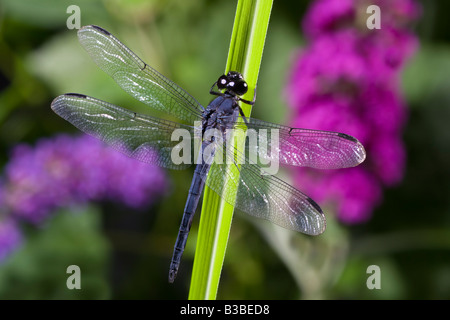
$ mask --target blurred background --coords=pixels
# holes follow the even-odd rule
[[[182,87],[205,106],[210,100],[209,87],[224,71],[237,1],[136,0],[132,1],[0,0],[0,299],[185,299],[188,295],[198,222],[195,218],[178,277],[174,284],[167,284],[168,269],[193,170],[175,172],[140,164],[85,138],[72,126],[50,110],[51,101],[60,94],[71,92],[83,93],[139,112],[150,113],[148,109],[125,93],[95,65],[78,42],[76,31],[67,29],[68,7],[75,3],[80,9],[81,25],[96,24],[111,32],[146,62]],[[365,76],[384,84],[391,82],[401,119],[395,131],[400,151],[390,153],[376,146],[379,127],[370,124],[391,111],[371,108],[372,118],[359,115],[359,129],[347,131],[345,126],[334,129],[354,135],[366,145],[368,159],[360,174],[373,182],[367,189],[361,179],[350,186],[377,195],[353,211],[353,217],[346,216],[348,199],[355,194],[342,192],[333,198],[316,190],[328,178],[301,181],[311,172],[283,171],[281,176],[312,196],[324,209],[328,222],[328,230],[318,238],[301,235],[237,214],[234,218],[218,294],[218,299],[450,299],[450,132],[447,127],[450,116],[450,85],[449,1],[400,1],[401,14],[388,21],[403,22],[393,26],[407,30],[407,51],[389,72]],[[361,16],[356,9],[368,3],[356,1],[332,1],[274,1],[259,78],[257,102],[251,116],[272,122],[330,129],[328,121],[323,124],[297,104],[311,104],[311,97],[295,95],[313,89],[300,86],[308,81],[298,78],[308,74],[307,56],[343,16],[350,22]],[[77,264],[81,270],[81,290],[67,290],[67,268]],[[381,288],[370,290],[367,285],[370,265],[379,266]],[[401,47],[402,41],[385,44],[384,48]],[[320,60],[317,65],[332,63],[334,53],[330,51],[329,61]],[[327,99],[335,99],[337,90],[335,85]],[[381,13],[383,31],[383,12],[391,10],[382,6]],[[319,119],[329,119],[326,109]],[[347,87],[346,95],[340,102],[349,100]],[[394,168],[391,173],[378,168]],[[358,16],[345,16],[349,11]]]

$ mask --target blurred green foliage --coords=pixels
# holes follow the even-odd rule
[[[26,242],[19,251],[3,264],[0,274],[0,299],[95,299],[108,298],[110,291],[107,280],[108,271],[107,264],[110,247],[104,236],[98,232],[98,228],[101,223],[101,215],[98,209],[87,207],[79,212],[58,212],[54,219],[41,229],[29,230]],[[67,273],[67,267],[74,264],[81,268],[81,290],[67,290],[66,280],[73,272]]]
[[[342,226],[329,215],[329,228],[323,236],[312,238],[280,230],[258,221],[235,218],[218,295],[219,299],[286,299],[309,298],[378,299],[450,299],[450,132],[447,127],[450,116],[450,45],[448,36],[450,1],[423,1],[424,15],[415,28],[422,44],[419,51],[406,68],[403,79],[404,94],[411,111],[405,134],[408,156],[407,172],[402,185],[386,191],[384,203],[376,209],[372,220],[363,226]],[[0,164],[2,168],[7,163],[9,150],[19,143],[33,143],[40,138],[77,130],[50,111],[51,99],[62,93],[79,92],[142,112],[151,112],[118,89],[117,85],[97,68],[79,44],[74,30],[66,29],[67,7],[74,3],[81,8],[81,25],[96,24],[112,32],[145,61],[173,80],[206,105],[211,98],[208,93],[211,84],[224,70],[236,5],[234,1],[193,0],[80,1],[56,0],[0,0]],[[146,212],[137,212],[106,204],[96,204],[70,212],[60,212],[41,229],[26,229],[27,240],[21,249],[0,267],[0,299],[183,299],[187,297],[198,219],[194,223],[177,281],[172,286],[166,282],[169,262],[192,174],[188,171],[171,173],[171,193]],[[299,25],[309,1],[278,1],[274,3],[258,86],[258,98],[252,116],[280,123],[289,115],[282,93],[293,55],[303,42]],[[67,277],[66,268],[73,264],[79,265],[82,273],[82,290],[68,290],[65,285]],[[381,269],[381,290],[368,290],[366,268],[377,264]]]

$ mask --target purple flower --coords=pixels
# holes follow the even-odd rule
[[[11,219],[0,217],[0,264],[13,252],[19,247],[22,242],[22,234],[19,229],[16,223]]]
[[[367,2],[356,0],[318,0],[313,2],[303,21],[303,27],[310,44],[299,53],[293,68],[287,89],[287,100],[292,109],[292,126],[298,127],[343,132],[354,136],[362,142],[367,152],[367,160],[356,168],[339,170],[321,171],[300,167],[296,172],[296,181],[306,193],[320,203],[332,205],[341,221],[348,223],[360,223],[368,220],[374,208],[381,203],[383,188],[400,182],[403,176],[406,154],[401,137],[407,114],[399,87],[400,70],[417,47],[417,39],[408,29],[408,24],[420,15],[420,9],[413,0],[377,0],[372,2],[380,7],[382,14],[381,29],[369,30],[365,25]]]
[[[418,3],[412,0],[375,0],[371,2],[363,0],[315,0],[304,17],[302,25],[305,35],[310,39],[316,39],[323,35],[329,35],[347,29],[356,29],[363,33],[369,33],[366,27],[366,19],[370,16],[366,12],[368,6],[372,4],[379,6],[382,15],[381,22],[381,29],[393,29],[404,32],[408,32],[407,27],[421,15],[421,8]]]
[[[302,26],[305,34],[310,39],[316,38],[323,34],[327,34],[334,31],[334,30],[346,28],[353,25],[355,20],[355,15],[356,9],[354,0],[315,0],[304,18]]]
[[[323,173],[305,168],[300,168],[296,170],[294,179],[308,194],[313,196],[316,201],[320,203],[327,203],[334,206],[339,220],[346,223],[361,223],[366,221],[370,218],[373,208],[380,204],[382,199],[382,187],[376,177],[363,167],[359,167],[342,170],[334,170],[331,172]]]
[[[141,208],[149,205],[157,198],[165,193],[167,189],[166,176],[160,168],[131,159],[111,148],[104,146],[101,141],[85,135],[78,137],[63,135],[52,139],[41,139],[34,148],[27,145],[19,145],[13,150],[10,160],[5,169],[4,196],[4,202],[8,211],[20,218],[34,224],[38,224],[45,220],[51,213],[56,208],[89,201],[101,201],[105,200],[121,202],[130,207]]]
[[[341,102],[345,104],[349,104],[360,90],[368,85],[368,79],[371,71],[366,68],[367,64],[365,58],[357,53],[358,43],[358,35],[350,30],[331,37],[323,37],[312,43],[300,53],[294,66],[288,90],[290,94],[288,98],[290,105],[304,108],[308,108],[309,103],[313,103],[319,99],[330,98],[334,101]]]

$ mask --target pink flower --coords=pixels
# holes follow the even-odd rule
[[[383,16],[381,29],[369,30],[360,20],[369,16],[365,11],[368,2],[356,0],[318,0],[313,2],[303,21],[303,27],[310,44],[299,53],[292,70],[286,92],[288,102],[292,109],[292,126],[297,127],[343,132],[355,137],[363,143],[367,152],[367,160],[356,168],[338,170],[322,171],[300,167],[296,172],[296,182],[303,191],[320,203],[334,206],[337,215],[340,220],[347,223],[359,223],[369,220],[375,207],[381,203],[383,188],[399,183],[403,176],[406,158],[406,153],[402,140],[402,130],[407,118],[407,114],[399,86],[399,81],[401,69],[417,47],[418,40],[407,28],[411,21],[420,16],[420,9],[413,0],[376,0],[371,3],[380,6]]]

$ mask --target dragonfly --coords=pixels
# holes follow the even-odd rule
[[[144,162],[172,169],[184,169],[193,164],[173,160],[173,155],[181,143],[172,137],[174,130],[185,130],[194,136],[212,129],[225,137],[238,129],[261,132],[277,132],[277,140],[266,138],[263,143],[250,146],[247,142],[242,148],[235,144],[226,146],[218,135],[205,136],[200,134],[200,145],[194,173],[184,210],[169,269],[169,283],[175,282],[195,212],[205,185],[215,192],[234,207],[254,217],[265,219],[282,227],[309,235],[318,235],[324,232],[326,225],[326,218],[319,205],[309,197],[281,179],[264,171],[261,162],[250,157],[251,153],[262,159],[289,165],[310,167],[320,169],[333,169],[353,167],[363,162],[366,156],[364,147],[356,138],[343,133],[306,129],[293,128],[247,117],[243,113],[240,103],[254,105],[256,98],[256,93],[251,101],[242,98],[249,88],[241,73],[233,70],[219,77],[210,89],[210,93],[215,96],[206,108],[187,92],[144,62],[113,35],[101,27],[91,25],[81,28],[78,32],[79,41],[97,65],[110,76],[127,93],[144,104],[156,110],[165,112],[180,121],[174,121],[137,113],[101,100],[78,93],[68,93],[56,97],[50,105],[53,111],[82,131],[103,141],[124,154]],[[232,160],[224,163],[211,161],[218,155],[226,155]]]

